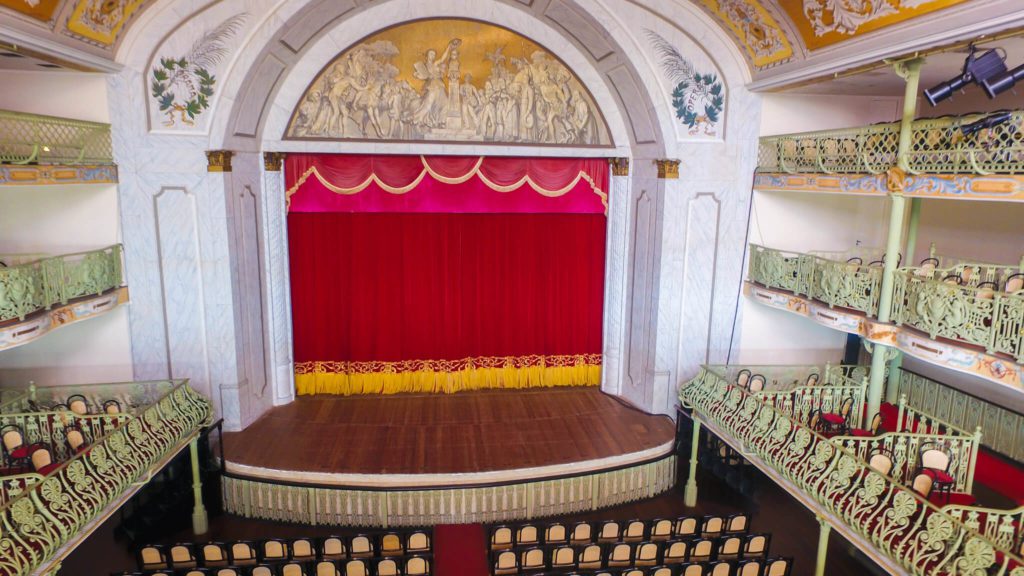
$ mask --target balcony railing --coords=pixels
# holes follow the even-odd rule
[[[0,164],[113,164],[110,124],[106,124],[24,113],[0,110]]]
[[[991,128],[964,135],[962,127],[987,116],[983,115],[916,120],[912,124],[911,146],[907,158],[911,172],[949,174],[1024,174],[1024,139],[1021,135],[1021,128],[1024,124],[1024,111],[1014,111],[1006,121]],[[801,173],[881,173],[897,165],[900,123],[895,122],[838,130],[831,130],[764,137],[760,139],[758,170],[764,172]]]
[[[1017,576],[1024,572],[1024,561],[1010,548],[989,538],[963,523],[959,517],[940,510],[902,483],[873,469],[862,458],[809,428],[800,421],[732,384],[713,367],[705,367],[696,378],[680,387],[679,398],[684,407],[692,409],[696,417],[710,424],[722,434],[724,440],[787,483],[789,489],[812,501],[815,508],[840,521],[847,532],[858,536],[864,546],[869,546],[911,574],[1009,574]]]
[[[122,245],[114,245],[98,250],[50,257],[4,267],[0,267],[0,322],[16,318],[23,320],[28,315],[41,310],[46,310],[57,304],[66,304],[73,299],[91,295],[98,295],[122,285]],[[0,262],[6,263],[10,258],[0,257]]]
[[[790,291],[822,302],[832,307],[847,308],[873,315],[877,312],[882,276],[882,266],[871,262],[881,259],[882,255],[878,250],[868,249],[839,253],[813,253],[807,254],[781,251],[751,244],[748,279],[768,287]]]
[[[989,353],[1002,353],[1013,357],[1018,362],[1024,362],[1024,290],[1004,291],[1015,288],[1009,280],[1013,275],[1022,273],[1020,269],[1012,266],[964,263],[947,269],[927,268],[901,268],[895,274],[892,318],[895,323],[909,326],[925,332],[933,339],[940,337],[982,347]]]
[[[134,414],[123,414],[121,425],[108,428],[88,449],[69,458],[46,476],[33,483],[29,474],[21,481],[21,492],[8,499],[0,509],[0,576],[28,575],[54,557],[64,545],[89,532],[94,522],[103,517],[104,510],[180,450],[205,425],[209,424],[212,412],[209,402],[183,381],[165,381],[145,384],[153,401],[138,404]]]
[[[908,399],[907,405],[950,422],[968,431],[983,426],[982,444],[1015,460],[1024,461],[1024,416],[1012,411],[967,394],[910,371],[903,369],[899,379],[899,393]]]

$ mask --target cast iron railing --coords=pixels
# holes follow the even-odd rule
[[[113,164],[110,124],[106,124],[33,114],[0,110],[0,164]]]
[[[67,459],[47,475],[35,479],[28,474],[13,487],[21,492],[9,495],[0,509],[0,576],[27,575],[52,558],[63,546],[88,532],[90,525],[135,484],[146,479],[160,464],[178,452],[211,419],[212,411],[209,401],[190,387],[186,381],[164,381],[144,385],[152,390],[153,402],[138,405],[134,413],[119,415],[120,425],[110,427],[85,450]],[[58,419],[68,414],[55,414]]]
[[[683,406],[692,410],[695,417],[713,425],[733,447],[769,468],[822,510],[840,520],[848,531],[857,535],[875,550],[914,575],[947,574],[951,576],[973,574],[1004,574],[1024,576],[1024,561],[1012,550],[967,526],[957,517],[937,508],[905,485],[873,469],[862,458],[809,428],[802,422],[732,384],[712,367],[704,367],[697,377],[680,387],[679,398]]]
[[[15,257],[0,257],[4,265],[0,267],[0,322],[16,318],[22,320],[28,315],[38,311],[48,309],[57,304],[63,305],[76,298],[99,294],[122,285],[122,248],[119,244],[96,250],[44,258],[15,264]]]
[[[1024,174],[1024,111],[1013,111],[1004,123],[965,135],[963,127],[990,115],[975,115],[915,120],[911,127],[911,144],[906,156],[911,173],[960,174]],[[900,123],[893,122],[839,130],[829,130],[764,137],[760,139],[758,170],[762,172],[789,173],[864,173],[879,174],[897,165]]]

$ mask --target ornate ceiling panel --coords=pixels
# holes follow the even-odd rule
[[[802,37],[805,46],[812,50],[835,44],[862,34],[940,10],[967,0],[777,0],[793,22]]]
[[[52,20],[62,0],[0,0],[0,6],[6,7],[10,9],[33,18],[46,22]]]
[[[758,69],[773,66],[788,60],[793,56],[792,45],[786,33],[769,11],[765,8],[759,0],[694,0],[708,11],[729,30],[733,37],[744,50],[751,64]]]
[[[66,26],[66,33],[103,46],[111,46],[115,44],[121,30],[138,9],[148,2],[146,0],[79,0],[75,4]]]

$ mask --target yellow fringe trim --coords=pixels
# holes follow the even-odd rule
[[[296,365],[296,387],[298,395],[325,394],[345,395],[362,394],[443,393],[489,389],[520,389],[537,387],[596,386],[600,384],[601,372],[601,354],[588,355],[468,358],[454,361],[353,362],[304,362]]]

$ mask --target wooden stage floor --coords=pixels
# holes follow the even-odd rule
[[[616,458],[662,449],[673,441],[675,430],[671,418],[645,414],[592,387],[470,392],[445,395],[340,396],[303,396],[288,405],[275,408],[242,432],[224,433],[224,451],[229,470],[235,465],[264,469],[333,474],[431,474],[476,473],[552,466],[599,460],[612,464]]]

